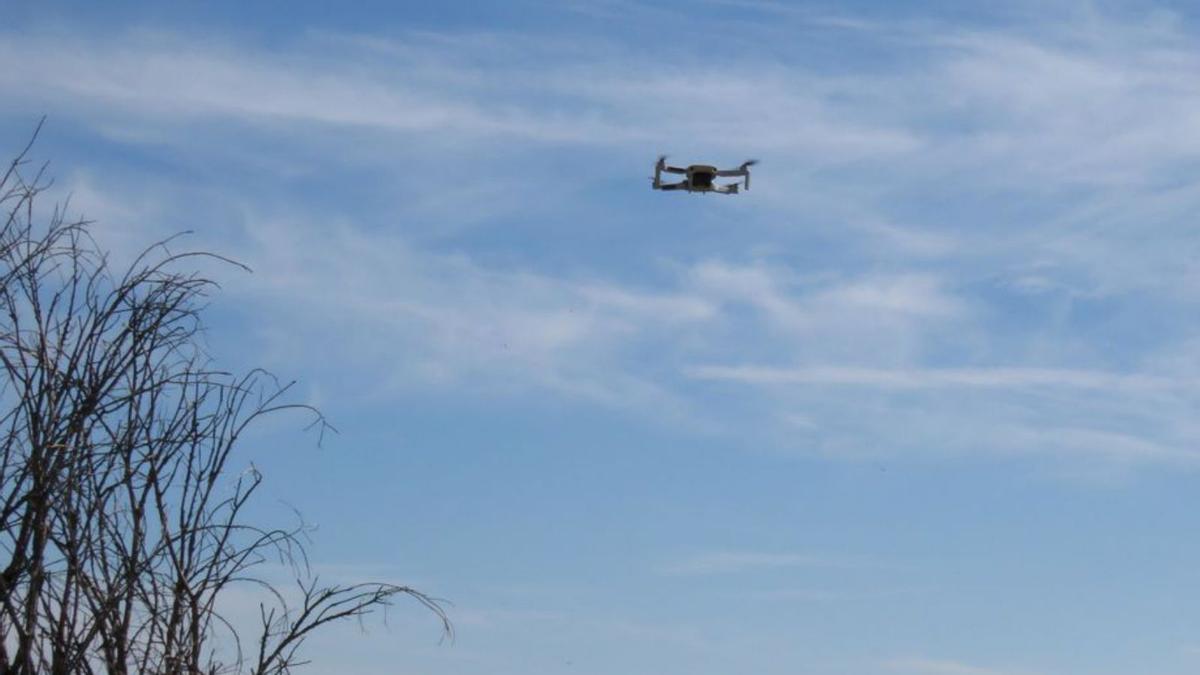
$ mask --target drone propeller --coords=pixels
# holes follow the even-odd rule
[[[755,159],[751,159],[744,162],[743,162],[742,166],[743,168],[752,166],[758,163],[759,160]]]

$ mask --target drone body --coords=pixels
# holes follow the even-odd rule
[[[666,191],[681,190],[704,193],[713,192],[723,194],[738,194],[740,186],[749,189],[750,178],[749,167],[756,163],[756,160],[748,160],[736,169],[720,170],[715,166],[695,164],[685,168],[665,165],[666,156],[660,156],[656,163],[652,185],[653,189]],[[676,183],[661,183],[662,172],[685,175],[685,179]],[[744,177],[744,182],[718,185],[713,182],[716,177]]]

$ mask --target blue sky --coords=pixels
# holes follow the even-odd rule
[[[321,406],[341,432],[318,448],[299,420],[273,419],[242,450],[269,478],[261,515],[285,520],[293,503],[315,524],[314,562],[326,579],[376,578],[411,584],[450,601],[459,639],[439,645],[436,623],[415,607],[395,607],[386,626],[342,627],[312,642],[309,672],[429,675],[715,675],[742,671],[768,675],[1180,675],[1200,669],[1200,567],[1197,414],[1200,403],[1200,115],[1200,26],[1188,3],[894,3],[786,3],[755,0],[521,2],[297,4],[0,3],[0,143],[11,155],[43,114],[49,117],[34,154],[51,162],[55,190],[121,260],[159,237],[193,229],[188,242],[247,262],[254,274],[214,268],[223,288],[210,307],[210,349],[228,367],[264,366],[298,382],[297,398]],[[646,179],[659,152],[681,163],[759,160],[751,191],[733,198],[651,192]]]

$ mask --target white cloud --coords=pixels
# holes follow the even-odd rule
[[[926,275],[908,274],[888,277],[865,277],[823,292],[815,298],[815,302],[828,306],[845,307],[852,311],[875,313],[886,313],[931,318],[956,316],[964,310],[963,304],[946,291],[938,280]]]
[[[861,33],[898,58],[889,64],[854,63],[852,76],[796,52],[722,59],[703,72],[668,61],[653,69],[642,68],[654,49],[601,39],[543,42],[509,34],[308,35],[265,50],[178,34],[133,32],[102,38],[50,33],[4,36],[0,55],[16,65],[0,74],[0,109],[12,112],[21,100],[84,120],[116,142],[188,147],[288,178],[369,162],[382,207],[338,206],[303,218],[309,194],[290,213],[251,193],[181,187],[169,197],[113,193],[101,169],[75,175],[76,205],[106,221],[156,219],[163,203],[229,202],[247,211],[244,256],[258,273],[226,288],[263,306],[256,330],[279,358],[354,362],[382,390],[398,382],[543,391],[741,430],[782,422],[781,437],[800,431],[810,450],[829,454],[1083,452],[1138,461],[1190,461],[1190,338],[1200,232],[1190,224],[1200,198],[1186,164],[1200,142],[1194,37],[1171,21],[1096,21],[982,30],[909,22],[899,27],[799,13],[797,20]],[[594,180],[627,180],[651,144],[699,154],[766,154],[751,198],[713,202],[712,210],[741,228],[707,248],[682,241],[659,252],[668,273],[637,283],[618,268],[549,268],[532,251],[499,261],[463,232],[512,212],[525,217],[563,191],[588,228],[633,218],[623,205],[588,201],[588,180],[564,180],[564,168],[592,167]],[[370,209],[395,209],[412,226],[392,236]],[[705,396],[722,385],[740,385],[736,407],[715,404]],[[285,137],[288,149],[273,157],[242,142]],[[556,190],[528,191],[553,179]],[[1138,328],[1174,316],[1172,325]]]
[[[701,575],[734,573],[803,567],[834,567],[857,566],[863,564],[847,559],[817,555],[794,553],[776,553],[745,551],[721,551],[701,554],[666,566],[662,569],[663,573],[674,575]]]
[[[964,303],[945,288],[941,281],[930,275],[907,274],[891,275],[861,275],[844,281],[804,279],[790,270],[768,267],[760,264],[736,265],[711,259],[701,263],[689,270],[690,281],[699,292],[724,301],[749,305],[759,310],[772,323],[791,331],[820,331],[833,324],[841,324],[890,320],[914,327],[916,322],[955,319],[966,311]]]
[[[441,36],[412,34],[396,41],[324,38],[277,52],[256,51],[164,33],[140,32],[110,40],[56,35],[10,36],[0,45],[0,58],[23,65],[0,72],[0,90],[19,92],[27,99],[85,104],[96,110],[129,112],[175,123],[221,117],[262,124],[295,122],[357,127],[402,134],[447,133],[462,139],[494,137],[553,143],[582,143],[607,146],[706,137],[719,144],[748,148],[790,147],[831,157],[853,158],[912,150],[917,142],[907,131],[849,117],[846,110],[833,110],[825,98],[796,85],[782,70],[762,76],[738,66],[695,74],[685,70],[636,68],[613,49],[606,55],[611,62],[601,67],[557,59],[532,69],[527,62],[545,56],[534,46],[511,49],[522,41],[511,35],[498,46],[495,38],[442,40]],[[475,49],[489,53],[487,69],[462,54]],[[375,59],[359,59],[355,45],[373,50]],[[679,115],[679,110],[706,109],[705,115]],[[740,125],[736,138],[726,132],[732,125]],[[325,41],[332,41],[340,50],[327,50]],[[41,55],[36,59],[20,58],[32,52]]]
[[[272,320],[302,325],[305,329],[287,331],[289,335],[333,332],[342,337],[340,358],[371,365],[374,375],[396,382],[415,377],[415,383],[524,389],[530,385],[622,407],[647,407],[664,414],[681,405],[675,394],[623,362],[623,350],[711,320],[717,307],[707,299],[685,293],[642,290],[595,280],[571,281],[521,269],[498,269],[480,265],[466,255],[438,254],[414,248],[397,236],[363,234],[347,227],[311,229],[292,226],[285,227],[259,226],[254,230],[260,241],[247,261],[258,271],[250,281],[251,291],[271,312]],[[282,351],[304,352],[303,345]]]
[[[1132,26],[1103,25],[1059,40],[1044,41],[993,33],[968,33],[949,39],[963,56],[948,62],[944,71],[948,86],[968,109],[973,109],[988,123],[974,139],[973,160],[1007,157],[1028,171],[1067,184],[1090,181],[1121,184],[1144,178],[1156,166],[1186,159],[1200,143],[1200,125],[1186,113],[1200,101],[1200,87],[1188,76],[1200,63],[1180,34]]]
[[[919,658],[897,659],[889,661],[884,665],[887,669],[919,675],[1034,675],[1034,671],[992,668],[973,665],[955,661]]]
[[[12,38],[0,45],[0,58],[26,64],[0,74],[0,87],[54,100],[85,101],[101,109],[128,110],[155,117],[194,120],[208,116],[234,117],[266,124],[287,121],[370,127],[385,131],[416,133],[438,130],[472,134],[509,134],[530,138],[559,141],[623,136],[622,128],[606,125],[595,127],[511,107],[495,109],[446,88],[434,90],[400,74],[383,70],[367,73],[347,62],[328,64],[305,54],[268,54],[247,52],[232,46],[219,47],[170,35],[122,35],[121,42],[81,41],[65,44],[55,38]],[[21,53],[40,53],[41,59],[20,59]]]
[[[906,170],[900,181],[964,170],[956,179],[1028,182],[1035,172],[1045,187],[1145,178],[1166,162],[1185,161],[1200,142],[1200,126],[1191,115],[1200,93],[1192,75],[1198,63],[1186,34],[1171,24],[1099,21],[1082,28],[1069,24],[1039,31],[971,31],[944,25],[904,25],[905,44],[924,55],[907,68],[859,71],[853,78],[825,73],[819,64],[745,59],[720,60],[701,72],[666,62],[646,69],[646,50],[592,40],[546,42],[501,34],[448,35],[409,33],[389,40],[368,36],[316,35],[272,51],[160,32],[130,32],[107,39],[50,33],[6,36],[0,55],[17,66],[0,73],[0,87],[30,100],[68,101],[81,112],[80,104],[179,121],[215,116],[269,123],[295,121],[413,134],[444,131],[461,138],[497,137],[610,146],[667,142],[748,151],[773,151],[804,158],[799,167],[863,161]]]
[[[1015,389],[1037,387],[1053,387],[1132,392],[1189,388],[1196,383],[1140,374],[1126,375],[1094,371],[1032,368],[952,368],[890,369],[832,366],[804,368],[778,368],[754,366],[689,366],[684,372],[698,379],[723,380],[760,385],[829,385],[892,389],[977,388]]]

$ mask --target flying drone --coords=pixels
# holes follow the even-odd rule
[[[685,168],[666,165],[666,155],[659,157],[656,163],[652,186],[655,190],[685,190],[691,192],[730,194],[737,194],[740,186],[748,190],[750,185],[749,167],[757,163],[757,160],[749,160],[741,164],[737,169],[721,170],[714,166],[695,164]],[[685,179],[676,183],[661,183],[662,172],[685,175]],[[744,177],[744,182],[721,185],[713,184],[716,177]]]

